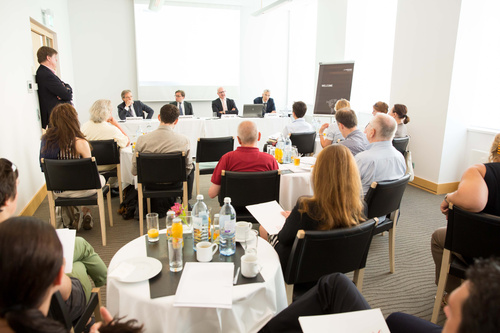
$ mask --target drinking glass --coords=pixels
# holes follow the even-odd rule
[[[259,235],[257,230],[252,229],[247,231],[245,240],[241,242],[242,245],[245,251],[245,254],[257,254],[257,248]]]
[[[150,213],[146,215],[147,221],[147,228],[148,232],[147,233],[149,242],[157,242],[159,239],[159,221],[158,214],[156,213]]]
[[[168,249],[169,263],[170,271],[175,272],[180,272],[183,268],[183,238],[173,237],[168,238]]]
[[[275,147],[271,145],[268,145],[268,153],[274,157],[275,155]]]

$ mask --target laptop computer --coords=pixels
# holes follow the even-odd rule
[[[242,117],[245,118],[260,118],[262,117],[263,109],[263,104],[244,104]]]

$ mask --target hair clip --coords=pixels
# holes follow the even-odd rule
[[[500,144],[499,142],[497,149],[497,154],[499,154],[500,156]]]
[[[11,166],[13,173],[15,173],[17,169],[17,166],[13,163],[12,162]]]

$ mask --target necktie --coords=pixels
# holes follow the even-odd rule
[[[132,117],[136,117],[137,116],[133,107],[133,104],[131,104],[129,108],[130,112],[132,116]]]
[[[179,107],[180,115],[183,115],[182,103],[179,103]]]
[[[225,98],[222,102],[223,107],[223,111],[227,111],[227,105],[226,100]]]

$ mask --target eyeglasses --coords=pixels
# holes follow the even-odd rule
[[[225,90],[223,91],[218,92],[218,94],[225,93],[226,91]]]

